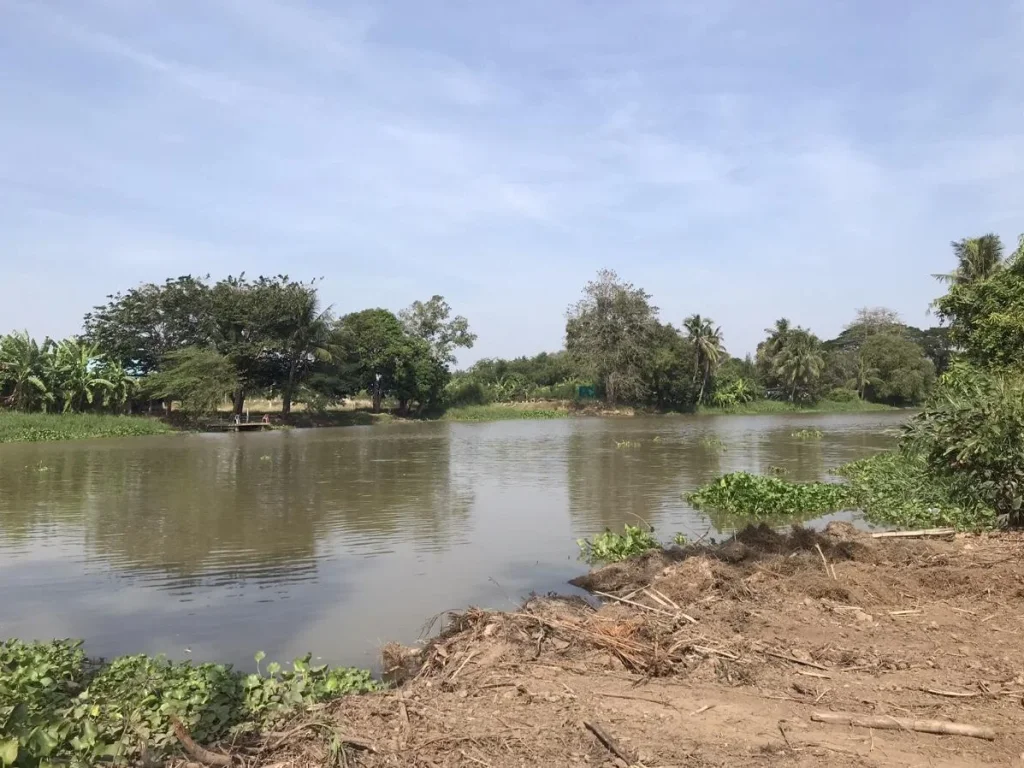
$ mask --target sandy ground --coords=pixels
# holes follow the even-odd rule
[[[724,546],[673,549],[600,569],[578,580],[579,586],[636,603],[536,597],[516,612],[469,611],[443,617],[442,633],[420,650],[387,647],[383,658],[398,687],[385,693],[347,698],[315,711],[234,755],[249,765],[446,766],[812,766],[1024,766],[1024,660],[1020,634],[1024,625],[1024,536],[1017,534],[921,539],[876,539],[835,523],[823,535],[800,530],[784,537],[765,529],[749,529]],[[993,739],[900,730],[901,719],[951,721],[992,730]],[[811,716],[839,713],[878,717],[898,730],[815,722]]]

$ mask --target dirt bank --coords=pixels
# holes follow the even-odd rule
[[[940,539],[876,539],[835,524],[823,535],[801,530],[782,537],[766,529],[749,529],[724,546],[660,552],[593,572],[578,584],[631,602],[606,599],[595,607],[582,599],[533,598],[517,612],[470,611],[445,617],[442,634],[417,653],[387,647],[384,661],[403,684],[387,693],[348,698],[308,715],[251,749],[248,764],[324,765],[331,759],[332,732],[345,735],[365,748],[347,747],[334,764],[356,766],[587,766],[616,765],[671,766],[763,766],[1023,765],[1024,673],[1020,637],[1024,607],[1024,537],[1016,534]],[[993,730],[994,740],[814,722],[811,715],[833,713],[919,720],[954,721]]]

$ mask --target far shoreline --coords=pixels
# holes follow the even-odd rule
[[[333,409],[318,413],[297,409],[285,417],[266,400],[253,403],[266,407],[248,410],[249,421],[258,421],[267,416],[275,428],[294,429],[383,425],[394,423],[445,421],[457,423],[481,423],[520,420],[545,420],[583,418],[615,418],[735,415],[740,416],[764,415],[869,413],[914,410],[864,401],[821,401],[813,405],[803,406],[781,401],[763,400],[725,407],[703,406],[689,412],[665,411],[562,400],[551,400],[452,407],[435,415],[417,416],[400,416],[388,411],[373,413],[370,408],[356,400],[352,407]],[[58,442],[87,439],[178,434],[197,430],[185,422],[144,415],[24,413],[0,410],[0,443]],[[219,413],[215,418],[227,420],[229,414]]]

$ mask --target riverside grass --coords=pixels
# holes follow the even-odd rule
[[[165,434],[175,431],[159,420],[147,417],[100,414],[65,414],[25,413],[9,411],[0,411],[0,443],[61,441],[97,438],[139,436]]]

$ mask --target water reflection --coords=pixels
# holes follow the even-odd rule
[[[785,466],[794,479],[826,478],[828,468],[889,445],[885,430],[899,423],[900,414],[847,416],[667,418],[473,424],[431,424],[243,435],[198,435],[0,447],[0,575],[7,590],[0,608],[0,636],[84,636],[95,654],[147,651],[244,662],[258,648],[280,656],[311,650],[333,661],[367,664],[385,639],[412,640],[429,614],[474,603],[503,606],[532,590],[564,589],[565,580],[580,570],[574,539],[643,518],[666,537],[679,530],[691,535],[733,527],[737,520],[698,514],[684,503],[682,493],[724,472]],[[803,428],[822,429],[822,440],[798,440],[791,433]],[[616,441],[640,442],[637,448],[616,448]],[[723,451],[703,439],[721,440]]]

